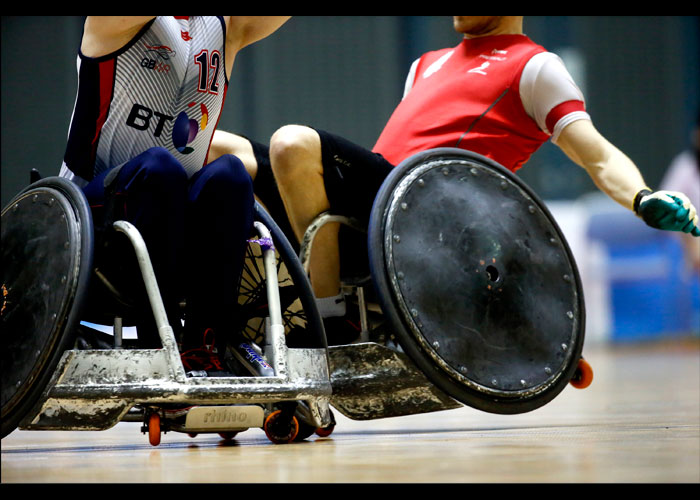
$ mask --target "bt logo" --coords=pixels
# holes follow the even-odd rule
[[[195,150],[189,146],[194,140],[200,130],[205,130],[208,124],[208,110],[204,104],[199,104],[201,114],[201,118],[200,122],[190,118],[185,111],[180,112],[176,118],[159,112],[137,103],[134,103],[126,121],[127,125],[138,130],[147,130],[151,127],[151,123],[154,123],[153,133],[154,137],[160,137],[163,131],[166,122],[175,120],[172,132],[172,142],[176,150],[183,154],[189,154]],[[196,106],[197,102],[192,102],[188,104],[188,108],[192,108]]]
[[[189,118],[186,112],[180,112],[175,121],[172,134],[173,144],[178,151],[183,154],[189,154],[195,150],[187,145],[192,143],[200,130],[205,130],[208,123],[208,111],[205,105],[200,103],[201,119],[200,124],[195,120]],[[191,108],[197,104],[192,102],[187,105]]]

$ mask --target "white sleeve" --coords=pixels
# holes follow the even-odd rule
[[[591,119],[586,111],[574,111],[559,118],[549,131],[547,124],[547,118],[549,114],[556,106],[569,101],[584,101],[584,96],[569,73],[560,57],[550,52],[544,52],[535,55],[528,62],[524,68],[521,77],[519,90],[522,103],[527,114],[535,121],[542,131],[552,136],[552,142],[556,142],[559,134],[564,127],[574,121],[581,119]]]

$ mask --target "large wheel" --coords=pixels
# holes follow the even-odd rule
[[[492,413],[509,414],[530,411],[550,401],[567,385],[576,369],[584,339],[584,304],[579,275],[567,242],[545,205],[520,179],[503,167],[485,157],[459,149],[444,148],[427,151],[409,158],[390,173],[377,195],[370,220],[369,249],[372,277],[383,309],[404,351],[436,386],[464,404]]]
[[[71,348],[92,266],[93,250],[92,220],[87,202],[81,190],[67,179],[52,177],[35,182],[14,198],[2,211],[2,310],[0,314],[2,329],[2,436],[9,435],[36,403],[49,381],[64,351]]]

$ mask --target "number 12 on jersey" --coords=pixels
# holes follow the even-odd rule
[[[219,89],[218,78],[222,60],[221,53],[217,50],[210,52],[205,49],[195,56],[194,61],[199,67],[198,91],[218,95]]]

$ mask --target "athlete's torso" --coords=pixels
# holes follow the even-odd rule
[[[394,166],[413,154],[436,147],[459,147],[490,157],[511,170],[517,170],[548,137],[526,113],[520,101],[518,83],[523,67],[532,56],[546,50],[523,35],[503,35],[484,38],[466,39],[453,49],[445,49],[425,54],[418,64],[415,80],[412,88],[395,110],[375,146],[374,151],[380,153]]]
[[[79,86],[61,175],[78,177],[77,182],[88,181],[105,170],[122,164],[149,148],[158,146],[167,149],[180,161],[190,177],[205,164],[210,143],[222,109],[228,83],[225,68],[225,46],[226,34],[223,20],[219,17],[189,17],[158,17],[149,23],[123,48],[109,55],[97,58],[78,55]]]

